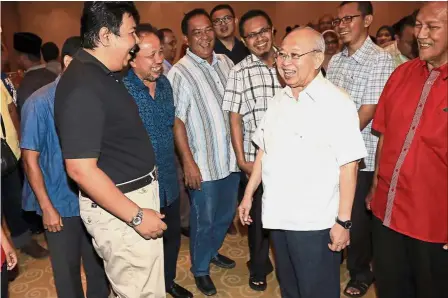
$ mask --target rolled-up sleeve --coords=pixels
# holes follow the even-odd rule
[[[105,115],[101,99],[92,90],[78,88],[71,91],[67,94],[63,94],[56,92],[55,107],[55,122],[60,140],[63,155],[64,159],[98,158],[100,154],[105,119]]]
[[[31,96],[25,103],[21,111],[21,133],[20,148],[40,152],[41,152],[43,145],[43,140],[41,136],[45,135],[47,128],[45,117],[47,116],[43,108],[38,103],[38,98],[34,98]]]
[[[172,69],[168,75],[168,79],[170,82],[172,87],[175,110],[175,116],[183,122],[186,123],[191,103],[191,95],[187,88],[185,88],[186,81],[177,73],[175,69]]]
[[[242,111],[243,91],[242,92],[243,86],[242,87],[243,81],[239,76],[239,73],[232,69],[229,74],[225,91],[223,99],[223,105],[222,107],[224,111],[232,112],[240,114],[246,113],[246,111]]]
[[[367,156],[367,152],[359,126],[359,119],[355,104],[351,101],[348,100],[340,105],[336,112],[337,118],[333,123],[332,141],[331,145],[335,152],[338,165],[342,166],[346,164],[363,158]]]

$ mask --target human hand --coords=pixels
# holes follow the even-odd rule
[[[42,210],[43,216],[42,214],[43,225],[44,229],[48,231],[49,232],[57,232],[61,231],[63,226],[62,219],[60,215],[56,209],[52,206],[50,207]]]
[[[144,208],[146,209],[142,209],[143,215],[141,224],[135,227],[136,232],[140,234],[144,238],[148,240],[151,239],[156,239],[162,236],[164,231],[167,229],[167,225],[161,220],[166,216],[154,210]]]
[[[350,235],[349,230],[344,228],[340,224],[336,223],[337,224],[334,224],[330,231],[330,235],[331,243],[328,244],[329,249],[333,251],[337,251],[339,252],[349,245],[350,243]]]
[[[247,196],[244,196],[244,197],[238,208],[239,216],[241,222],[243,226],[246,225],[250,225],[252,222],[252,220],[249,214],[252,207],[252,198]]]
[[[202,177],[199,169],[197,165],[194,161],[192,161],[184,164],[184,172],[185,186],[191,189],[200,190],[201,188]]]

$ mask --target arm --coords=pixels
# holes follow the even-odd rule
[[[5,253],[6,257],[7,266],[7,270],[12,270],[17,264],[18,258],[17,260],[17,255],[14,248],[6,234],[4,230],[3,226],[1,226],[1,245]]]
[[[8,104],[8,110],[12,121],[17,133],[18,139],[20,142],[20,135],[21,137],[20,128],[20,123],[19,118],[15,104],[13,102]]]
[[[252,206],[253,196],[256,190],[259,186],[261,182],[262,178],[262,160],[264,152],[261,148],[257,153],[256,159],[253,168],[252,173],[250,176],[249,181],[246,187],[243,200],[238,208],[240,220],[243,225],[249,225],[253,222],[249,215]]]
[[[244,153],[243,138],[242,115],[234,112],[230,112],[230,128],[232,145],[235,152],[236,157],[238,165],[247,175],[250,175],[253,169],[253,162],[246,162]]]
[[[371,211],[371,204],[370,204],[374,196],[378,181],[379,166],[379,162],[381,155],[382,148],[384,139],[384,135],[380,133],[379,139],[377,144],[377,148],[375,156],[375,169],[371,188],[368,195],[367,195],[365,200],[367,209]]]
[[[62,220],[58,212],[54,207],[48,195],[45,184],[43,176],[41,169],[39,165],[39,160],[40,152],[26,149],[22,149],[22,156],[25,173],[27,177],[31,187],[35,195],[42,210],[43,214],[43,224],[44,228],[50,232],[56,232],[60,231],[63,225]]]
[[[185,181],[185,185],[192,189],[196,189],[200,190],[202,179],[200,171],[196,163],[195,162],[189,146],[187,132],[183,121],[176,117],[174,125],[174,135],[176,147],[181,159],[182,164],[184,169]]]
[[[363,104],[358,111],[358,115],[360,120],[360,130],[362,131],[372,120],[375,114],[376,108],[376,104]]]
[[[350,220],[351,218],[352,207],[354,199],[356,186],[358,167],[358,161],[354,161],[340,167],[339,183],[340,183],[339,190],[340,188],[340,197],[338,217],[340,220],[345,221]]]

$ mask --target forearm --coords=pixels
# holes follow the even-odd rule
[[[8,109],[10,114],[11,119],[16,130],[18,138],[19,141],[20,139],[21,133],[20,126],[19,115],[18,117],[17,109],[14,103],[12,103],[8,105]]]
[[[257,154],[255,162],[253,168],[252,173],[250,176],[245,192],[245,197],[253,197],[253,195],[260,184],[262,179],[262,160],[264,152],[260,149]]]
[[[358,111],[358,114],[360,122],[360,130],[362,131],[372,120],[374,116],[376,109],[376,105],[371,104],[369,105],[362,105]]]
[[[340,167],[339,183],[340,197],[339,207],[338,218],[343,221],[350,220],[355,193],[356,187],[358,168],[358,162],[354,161]]]
[[[68,174],[79,186],[82,190],[88,194],[89,198],[105,209],[118,218],[127,223],[131,221],[133,217],[137,214],[139,207],[132,201],[127,198],[116,186],[113,182],[102,170],[95,166],[94,167],[80,166],[74,166],[70,165],[74,160],[66,160]]]
[[[195,162],[189,146],[187,133],[186,130],[185,126],[183,122],[177,118],[176,117],[173,130],[174,132],[174,136],[176,148],[182,163],[183,166],[187,163]]]
[[[28,179],[30,185],[35,195],[42,210],[54,207],[48,195],[45,184],[42,172],[38,163],[38,160],[29,157],[26,150],[22,150],[23,162],[25,173]]]
[[[6,252],[10,247],[12,247],[11,243],[2,225],[1,228],[1,245]]]
[[[231,139],[233,148],[236,156],[237,162],[239,166],[244,163],[246,162],[244,152],[243,140],[242,117],[239,113],[230,112],[230,117]]]
[[[378,181],[379,165],[381,154],[384,136],[383,134],[380,134],[379,139],[377,145],[377,149],[375,155],[375,170],[374,174],[372,187],[376,187],[377,181]]]

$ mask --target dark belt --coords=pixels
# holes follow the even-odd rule
[[[153,170],[148,174],[131,182],[127,182],[120,184],[116,185],[116,186],[121,192],[125,194],[139,189],[144,187],[150,184],[154,181],[158,181],[158,172],[156,167],[154,170]],[[80,192],[83,197],[89,198],[89,197],[85,192],[81,190]]]

